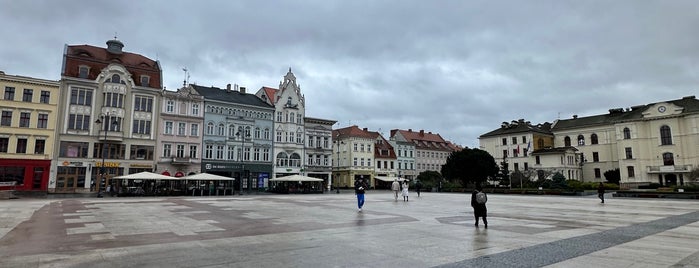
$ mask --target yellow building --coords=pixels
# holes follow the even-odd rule
[[[59,95],[59,82],[55,81],[22,76],[7,75],[0,70],[0,90],[2,90],[2,97],[0,103],[1,116],[0,121],[0,190],[14,189],[20,191],[46,191],[50,180],[49,176],[54,147],[56,123],[56,114]]]

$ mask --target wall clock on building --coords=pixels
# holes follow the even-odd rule
[[[664,106],[660,106],[659,105],[658,110],[660,113],[664,113],[666,111],[666,107]]]

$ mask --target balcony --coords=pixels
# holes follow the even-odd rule
[[[106,141],[121,142],[124,140],[123,133],[119,131],[106,131],[106,135],[104,130],[100,130],[99,133],[98,137],[100,141]]]
[[[191,164],[191,158],[189,157],[178,157],[172,156],[172,159],[171,164],[174,165],[187,165]]]
[[[692,165],[665,165],[661,166],[647,166],[647,173],[655,173],[653,174],[662,173],[685,172],[690,172],[692,168]]]

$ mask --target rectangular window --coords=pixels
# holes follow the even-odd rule
[[[9,138],[0,138],[0,153],[6,153],[8,152]]]
[[[51,92],[42,90],[41,92],[40,99],[40,103],[48,104],[50,100],[50,93]]]
[[[164,134],[171,135],[173,134],[173,122],[165,122],[165,127]]]
[[[163,144],[163,157],[168,158],[172,156],[171,149],[172,151],[172,145],[170,144]]]
[[[133,122],[132,133],[137,134],[150,134],[151,128],[151,121],[143,120],[134,120]]]
[[[353,159],[353,165],[356,166],[357,166],[358,160],[356,157]]]
[[[179,145],[176,145],[176,157],[180,158],[184,158],[185,152],[185,145],[181,144],[177,144]]]
[[[186,123],[184,123],[180,122],[179,124],[178,122],[178,135],[183,136],[185,136],[186,128]]]
[[[44,154],[45,146],[45,140],[35,140],[35,144],[34,153],[37,154]]]
[[[60,141],[60,147],[59,156],[69,158],[86,158],[88,155],[88,150],[89,144],[86,142],[80,142]]]
[[[205,148],[205,159],[212,159],[213,155],[213,145],[206,145]]]
[[[277,112],[277,122],[282,122],[282,112]]]
[[[527,141],[526,136],[522,136],[522,143],[527,143]]]
[[[502,145],[507,145],[507,139],[506,138],[502,138]]]
[[[20,118],[19,127],[27,128],[29,127],[30,119],[30,113],[28,112],[21,112],[20,114]]]
[[[13,101],[14,99],[15,92],[15,88],[13,87],[5,87],[4,98],[4,100],[8,100]]]
[[[507,157],[508,155],[508,151],[507,150],[503,150],[503,157]]]
[[[254,148],[253,155],[253,161],[260,161],[260,148]]]
[[[540,165],[541,164],[540,160],[540,156],[536,155],[538,156],[535,156],[535,161],[537,165]]]
[[[107,92],[108,93],[104,93],[105,97],[104,104],[104,106],[108,107],[123,108],[124,95],[123,94]]]
[[[514,170],[519,170],[519,163],[514,163]]]
[[[633,166],[627,166],[627,169],[628,177],[631,178],[635,177],[635,171]]]
[[[269,154],[269,149],[263,149],[263,161],[268,162],[270,161],[270,156],[269,158],[270,152]]]
[[[624,159],[633,159],[632,148],[630,147],[626,147],[625,150],[625,156],[626,158]]]
[[[169,113],[173,113],[174,111],[174,101],[170,100],[167,100],[166,103],[166,112]]]
[[[197,151],[198,147],[195,145],[190,145],[190,148],[189,155],[191,159],[197,159]]]
[[[190,136],[199,136],[198,131],[198,124],[191,124],[190,132]]]
[[[32,102],[33,94],[33,90],[31,89],[24,89],[23,94],[22,102]]]
[[[91,106],[92,96],[92,90],[88,89],[80,88],[75,88],[71,90],[70,103],[71,104],[78,105]]]
[[[12,116],[12,111],[2,111],[2,117],[0,120],[0,126],[11,126]]]
[[[517,137],[512,137],[512,144],[517,144]]]
[[[593,162],[599,162],[599,153],[597,152],[593,152]]]
[[[153,146],[135,145],[131,145],[130,150],[131,150],[130,155],[130,159],[135,160],[153,160],[153,158],[155,150]]]
[[[70,114],[69,116],[68,129],[71,130],[88,130],[90,125],[90,115],[82,115]]]
[[[595,168],[594,171],[595,178],[601,178],[601,170],[599,168]]]
[[[528,165],[529,164],[525,162],[524,165],[524,169],[525,171],[529,169]]]
[[[192,104],[192,115],[198,115],[199,113],[199,104]]]
[[[48,120],[48,114],[40,114],[38,115],[37,128],[43,129],[45,129],[47,128]]]
[[[26,153],[27,145],[27,139],[17,139],[17,144],[16,153]]]
[[[135,96],[134,101],[134,110],[137,111],[152,112],[153,101],[153,97],[143,96]]]
[[[218,145],[216,148],[216,159],[224,159],[224,146],[222,145]]]
[[[81,78],[87,78],[88,76],[88,74],[89,68],[85,66],[80,66],[79,68],[79,72],[78,77]]]

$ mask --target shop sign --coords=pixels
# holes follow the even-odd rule
[[[61,163],[63,164],[61,165],[66,166],[76,166],[78,167],[83,166],[83,162],[72,161],[68,162],[70,161],[65,161]]]
[[[135,168],[151,168],[154,166],[147,164],[130,164],[130,167]]]
[[[118,162],[104,162],[104,167],[111,168],[115,168],[120,166],[120,163]],[[102,167],[102,162],[95,162],[95,167]]]

